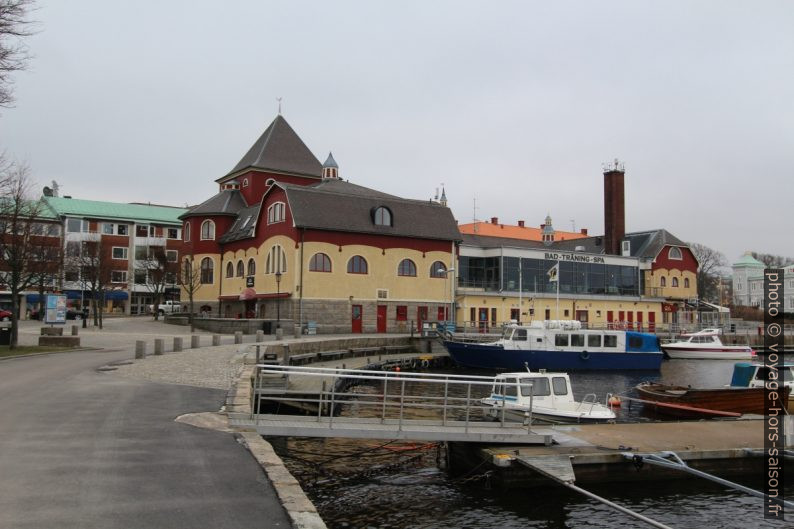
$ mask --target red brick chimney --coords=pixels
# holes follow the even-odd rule
[[[495,225],[498,224],[498,217],[492,217],[491,219],[491,223]]]
[[[520,227],[524,227],[525,225],[525,224],[524,220],[518,220],[518,226]]]
[[[605,242],[604,246],[606,254],[621,255],[621,242],[625,235],[624,167],[616,158],[613,164],[607,164],[604,168],[604,212]]]
[[[588,235],[588,229],[586,228],[581,228],[580,231],[581,234],[584,235]]]

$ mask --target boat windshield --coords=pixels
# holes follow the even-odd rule
[[[550,395],[550,391],[549,380],[546,378],[522,378],[520,380],[521,396],[530,396],[531,393],[534,396],[546,396]]]
[[[794,381],[794,374],[792,371],[792,369],[787,367],[782,369],[781,370],[783,374],[783,382],[785,383]],[[755,377],[756,380],[767,380],[768,375],[767,372],[769,368],[765,367],[760,367],[757,371]]]
[[[502,338],[505,340],[510,340],[512,334],[514,330],[513,328],[507,328],[503,329],[503,333]]]

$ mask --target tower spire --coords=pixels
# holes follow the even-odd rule
[[[330,151],[328,157],[323,165],[322,171],[322,175],[323,179],[339,179],[338,170],[338,165],[333,157]]]

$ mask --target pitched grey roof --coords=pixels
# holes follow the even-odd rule
[[[259,213],[260,205],[256,204],[239,210],[236,220],[225,234],[219,238],[219,243],[226,243],[242,239],[248,238],[253,236]]]
[[[178,218],[182,219],[192,216],[223,215],[237,215],[239,211],[247,205],[239,190],[233,189],[225,189],[199,205],[195,206]]]
[[[658,229],[642,232],[637,232],[626,234],[624,238],[630,241],[631,255],[644,258],[655,258],[666,245],[688,247],[688,244],[682,241],[664,229]]]
[[[321,183],[310,186],[301,186],[285,184],[275,184],[285,189],[289,205],[296,227],[349,232],[446,240],[453,241],[461,238],[457,225],[450,209],[433,202],[405,199],[339,180],[326,180]],[[373,221],[373,211],[380,206],[388,208],[392,214],[392,226],[376,226]]]
[[[462,245],[480,248],[497,248],[502,247],[540,249],[549,248],[543,242],[511,238],[497,237],[469,234],[461,233]]]
[[[282,116],[278,115],[248,151],[230,172],[229,174],[233,174],[248,168],[264,169],[278,172],[318,177],[322,177],[322,165]]]

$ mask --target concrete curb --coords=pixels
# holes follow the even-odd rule
[[[71,348],[53,351],[44,352],[30,353],[19,355],[0,357],[0,362],[10,360],[55,354],[58,354],[74,352],[95,351],[105,351],[101,348],[85,347],[80,348]]]
[[[328,529],[318,513],[314,505],[301,488],[299,483],[291,474],[270,444],[255,432],[238,431],[235,435],[238,439],[251,453],[260,465],[273,486],[295,529]],[[245,365],[235,383],[227,395],[226,404],[226,411],[245,412],[250,413],[251,378],[253,374],[254,365]]]

